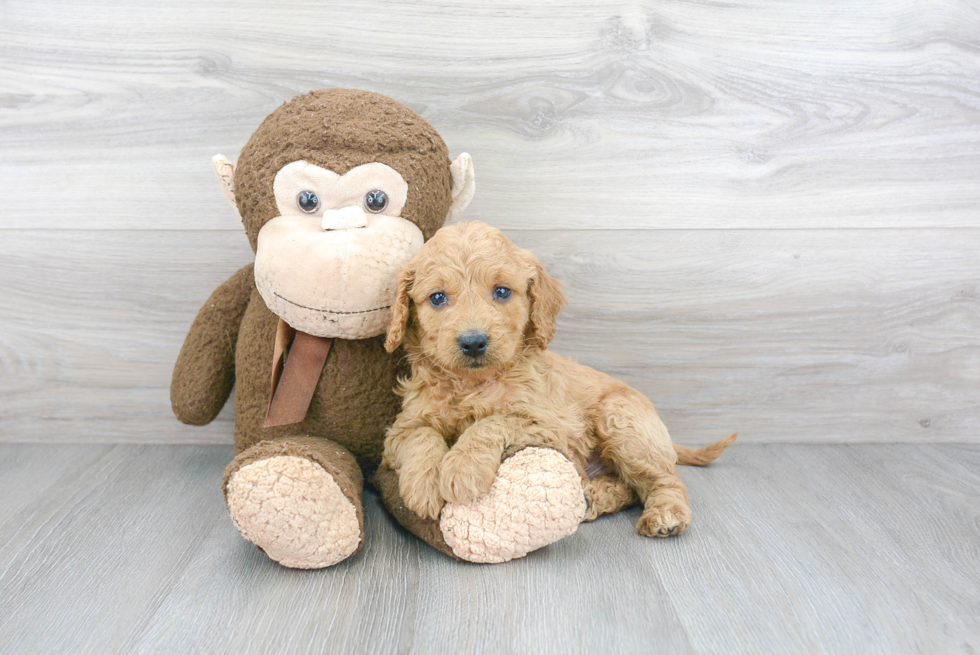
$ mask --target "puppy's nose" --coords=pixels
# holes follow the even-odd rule
[[[460,335],[458,339],[459,348],[465,356],[473,358],[482,356],[486,351],[489,340],[486,333],[477,331],[470,331]]]

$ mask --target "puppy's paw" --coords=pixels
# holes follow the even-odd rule
[[[453,448],[442,458],[439,486],[443,499],[450,502],[466,503],[485,493],[490,489],[500,464],[499,455],[482,450]]]
[[[406,507],[422,518],[437,519],[444,504],[444,500],[439,488],[439,463],[422,460],[408,462],[398,471],[399,486],[401,497]]]
[[[656,499],[649,499],[642,515],[636,527],[639,534],[649,537],[666,537],[678,535],[685,531],[691,523],[691,508],[686,502],[679,500],[666,498],[658,502]],[[652,505],[649,500],[653,500]]]

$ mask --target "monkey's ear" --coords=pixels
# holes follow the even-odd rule
[[[221,187],[224,194],[236,212],[238,212],[235,194],[234,183],[235,164],[222,154],[217,154],[212,159],[212,165]]]
[[[387,334],[384,346],[387,352],[392,353],[398,348],[404,338],[409,318],[409,290],[413,283],[415,275],[414,262],[410,261],[400,272],[395,300],[391,305],[389,323]]]
[[[567,301],[562,291],[562,286],[560,282],[547,274],[543,265],[536,257],[529,252],[525,251],[528,262],[535,269],[529,281],[528,291],[530,302],[530,316],[525,335],[527,343],[545,349],[550,344],[556,328],[558,316]]]
[[[450,169],[452,180],[451,194],[453,199],[446,218],[446,223],[457,219],[469,204],[475,192],[475,175],[473,162],[471,156],[467,153],[461,153],[452,163]]]

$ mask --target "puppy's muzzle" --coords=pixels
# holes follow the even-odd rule
[[[473,330],[462,333],[458,338],[458,343],[460,350],[465,357],[476,359],[483,356],[485,354],[489,344],[489,336],[484,332]]]

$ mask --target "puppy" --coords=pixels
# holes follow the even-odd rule
[[[586,521],[642,501],[644,509],[636,529],[644,536],[664,537],[682,533],[690,524],[691,514],[686,487],[676,473],[676,464],[707,464],[734,440],[735,435],[697,451],[674,445],[650,400],[631,387],[602,373],[547,350],[565,300],[560,285],[531,253],[519,248],[496,229],[476,221],[444,227],[419,250],[400,275],[385,346],[390,353],[404,342],[411,365],[411,377],[401,382],[403,409],[386,436],[384,462],[397,472],[404,505],[422,517],[437,518],[445,501],[467,502],[489,490],[505,452],[532,445],[554,448],[570,459],[582,473],[597,455],[607,473],[582,480],[589,504]]]

